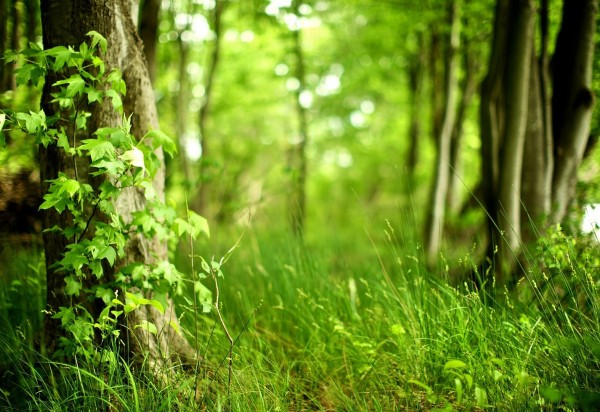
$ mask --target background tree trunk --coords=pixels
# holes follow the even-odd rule
[[[212,51],[207,75],[204,84],[205,88],[204,101],[200,110],[198,121],[202,151],[200,162],[200,169],[199,173],[200,183],[199,191],[194,206],[195,211],[201,214],[206,214],[207,205],[209,200],[211,167],[210,155],[211,151],[210,139],[207,137],[208,131],[207,123],[210,115],[216,73],[220,62],[222,49],[223,31],[223,14],[225,10],[226,4],[224,0],[216,0],[215,7],[213,14],[213,31],[215,35],[215,42]]]
[[[127,85],[127,94],[123,100],[125,115],[132,115],[132,133],[139,139],[149,130],[159,127],[153,92],[142,50],[142,46],[130,13],[132,3],[127,0],[95,1],[79,0],[49,0],[42,2],[42,21],[44,44],[46,48],[62,45],[77,45],[84,41],[87,32],[94,29],[107,38],[109,46],[104,59],[108,71],[115,67],[119,68]],[[150,365],[155,371],[162,370],[175,358],[190,362],[195,358],[195,352],[186,340],[179,336],[168,322],[179,322],[174,313],[172,302],[169,301],[164,316],[148,304],[126,318],[128,349],[133,355],[148,354]],[[66,243],[60,234],[45,233],[44,238],[47,266],[48,300],[49,310],[55,312],[58,308],[69,304],[64,293],[64,279],[62,273],[56,273],[51,265],[61,258]],[[167,259],[167,249],[164,243],[137,236],[129,242],[126,251],[126,259],[117,265],[124,265],[134,261],[148,264]],[[50,144],[47,149],[40,147],[41,180],[55,179],[59,170],[75,177],[72,159],[68,158],[62,150]],[[99,127],[120,125],[121,117],[108,102],[91,107],[92,115],[87,128],[92,132]],[[128,222],[133,212],[144,207],[145,201],[143,193],[131,187],[121,194],[115,206],[120,215]],[[59,325],[48,316],[45,331],[50,350],[52,350],[60,333]],[[43,227],[48,228],[57,224],[64,228],[68,223],[68,216],[45,212],[43,219]],[[42,97],[42,106],[49,116],[57,109],[51,101],[50,89],[54,79],[48,77]],[[164,192],[164,169],[157,173],[154,184],[157,193],[162,197]],[[133,328],[144,320],[154,323],[159,331],[158,337],[141,328]],[[111,274],[105,272],[106,280],[110,280]],[[65,16],[70,16],[71,20],[65,22]],[[156,154],[162,159],[162,150]],[[48,188],[44,183],[43,191]],[[83,163],[86,159],[77,159]]]
[[[408,65],[408,71],[410,86],[409,92],[411,97],[410,111],[411,109],[409,136],[410,142],[406,157],[407,169],[411,182],[414,178],[415,169],[418,163],[419,155],[419,141],[421,137],[421,132],[423,92],[424,75],[426,68],[426,46],[424,31],[418,32],[418,49],[413,55]]]
[[[9,9],[10,1],[2,1],[0,4],[0,20],[3,24],[0,24],[0,56],[3,56],[7,49],[9,37],[8,34],[9,13]],[[0,92],[8,91],[8,86],[9,82],[6,80],[9,78],[8,74],[12,72],[6,64],[0,64]]]
[[[551,91],[548,70],[548,0],[543,0],[541,6],[540,58],[536,58],[534,43],[535,6],[533,0],[498,0],[490,69],[482,87],[481,119],[483,168],[484,181],[489,182],[485,198],[490,225],[491,240],[488,257],[495,261],[496,281],[503,285],[513,279],[522,242],[532,238],[549,223],[561,222],[574,195],[577,168],[581,162],[588,138],[593,102],[591,83],[597,4],[594,0],[564,2],[561,27],[556,43],[556,51],[552,61],[553,81]],[[550,221],[543,219],[550,214]]]
[[[520,200],[524,143],[527,122],[529,79],[533,43],[534,13],[534,5],[532,0],[518,0],[512,2],[511,13],[511,28],[508,40],[509,48],[506,59],[506,71],[504,77],[504,87],[506,92],[505,111],[505,127],[504,134],[501,138],[500,165],[500,173],[498,187],[498,228],[500,236],[503,240],[497,244],[499,252],[500,262],[497,266],[496,281],[502,284],[506,281],[505,277],[511,272],[516,262],[516,254],[521,245],[520,214],[521,207]]]
[[[459,213],[461,206],[461,199],[459,195],[459,189],[462,185],[461,180],[461,154],[463,127],[473,97],[477,90],[477,80],[478,64],[477,59],[467,40],[465,39],[463,49],[464,51],[462,56],[463,66],[463,78],[460,88],[462,95],[459,103],[451,139],[450,164],[450,177],[448,189],[447,206],[451,213]]]
[[[153,85],[156,77],[156,54],[158,31],[158,21],[159,19],[161,0],[142,0],[140,10],[139,33],[143,43],[143,48],[148,67],[149,77]]]
[[[597,0],[580,0],[578,1],[565,1],[563,5],[563,16],[561,28],[557,39],[555,53],[552,60],[553,88],[552,103],[552,132],[554,139],[555,168],[553,178],[553,205],[552,222],[560,222],[566,214],[574,194],[577,168],[581,162],[588,140],[594,99],[591,84],[598,4]]]
[[[308,133],[308,128],[307,111],[301,102],[303,92],[307,90],[306,83],[306,73],[303,48],[302,47],[301,27],[297,27],[292,30],[293,38],[293,51],[296,62],[295,76],[299,82],[295,100],[297,120],[298,121],[297,140],[290,150],[290,168],[292,175],[291,190],[289,202],[290,220],[293,233],[298,236],[302,237],[304,230],[306,210],[306,179],[307,175],[306,148],[307,142],[309,138]],[[296,16],[300,16],[299,8],[300,1],[294,0],[293,5],[293,11]]]
[[[460,41],[460,22],[458,1],[453,1],[449,7],[449,20],[451,24],[450,41],[448,47],[446,66],[446,98],[444,115],[441,133],[438,139],[438,148],[434,188],[432,195],[431,208],[427,223],[426,234],[426,254],[428,263],[432,264],[437,261],[443,233],[446,207],[446,200],[450,176],[450,153],[452,133],[456,116],[456,110],[458,82],[457,74],[458,68],[457,53]]]

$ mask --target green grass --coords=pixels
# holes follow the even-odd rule
[[[7,331],[0,340],[0,361],[3,366],[0,406],[26,410],[265,410],[481,410],[594,410],[600,399],[600,333],[598,291],[589,255],[575,252],[567,240],[558,236],[548,239],[546,260],[557,259],[543,283],[544,273],[533,270],[514,293],[499,296],[501,301],[491,305],[474,292],[448,286],[445,271],[429,274],[421,264],[420,251],[389,225],[372,234],[354,233],[354,238],[340,233],[310,238],[304,246],[284,234],[271,231],[247,232],[223,269],[225,276],[220,281],[222,314],[234,338],[232,382],[228,386],[228,342],[215,314],[198,315],[200,330],[199,347],[206,360],[197,382],[192,370],[178,369],[160,384],[146,370],[132,369],[119,358],[99,364],[62,365],[48,361],[31,350],[43,294],[38,267],[31,255],[10,255],[15,267],[0,283],[2,327]],[[197,244],[195,253],[218,258],[234,244],[237,235],[227,230],[206,244]],[[178,258],[180,267],[189,273],[190,261],[182,245]],[[184,327],[193,328],[193,314],[182,305]],[[25,303],[19,299],[20,294],[34,292]],[[29,281],[35,288],[21,286]]]

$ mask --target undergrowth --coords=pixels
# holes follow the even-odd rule
[[[339,245],[327,238],[311,239],[304,244],[281,233],[247,231],[224,266],[220,287],[222,315],[234,341],[231,383],[228,375],[229,341],[215,312],[198,317],[198,348],[204,360],[197,368],[178,367],[165,382],[158,382],[144,366],[132,368],[124,359],[109,358],[95,364],[64,365],[47,359],[34,350],[43,299],[41,257],[5,251],[2,259],[8,269],[0,284],[2,338],[0,342],[1,388],[0,403],[6,410],[280,410],[522,410],[594,410],[600,402],[600,331],[596,263],[600,256],[594,245],[553,230],[538,242],[538,250],[530,253],[527,271],[514,292],[502,294],[502,302],[491,304],[466,285],[450,286],[445,271],[430,273],[423,267],[419,249],[408,249],[390,224],[383,231],[385,242],[370,245],[369,235],[358,236],[355,244]],[[203,252],[226,254],[237,235],[226,232],[194,247]],[[195,329],[189,300],[179,299],[183,327]],[[189,273],[192,262],[184,244],[180,246],[178,259],[183,271]],[[19,299],[29,292],[26,305]],[[461,263],[472,264],[469,255]]]

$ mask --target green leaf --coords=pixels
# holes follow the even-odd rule
[[[185,220],[181,218],[176,218],[173,224],[173,229],[178,238],[181,238],[186,233],[190,233],[191,231],[191,227],[189,223]]]
[[[135,326],[136,329],[141,328],[155,335],[157,335],[158,332],[156,327],[154,323],[149,322],[145,320],[142,320],[139,324]]]
[[[96,260],[95,260],[89,263],[90,272],[98,279],[102,278],[103,273],[103,269],[100,261]]]
[[[162,304],[159,301],[155,300],[151,300],[147,303],[149,304],[162,314],[164,314],[164,308]]]
[[[102,299],[105,305],[108,305],[115,297],[114,292],[111,288],[97,287],[95,296]],[[108,307],[105,309],[109,309]]]
[[[154,150],[161,146],[165,152],[172,156],[177,152],[177,148],[175,142],[166,134],[159,130],[150,130],[144,137],[144,139],[151,139],[151,146]]]
[[[110,97],[111,99],[113,108],[119,112],[120,113],[122,113],[123,109],[123,105],[122,100],[120,96],[117,91],[113,89],[110,89],[105,92],[106,97]]]
[[[453,369],[462,369],[467,368],[467,364],[459,360],[451,360],[446,363],[444,367],[444,371],[447,371]]]
[[[539,390],[544,399],[546,399],[548,402],[556,404],[561,402],[563,397],[561,391],[555,388],[551,387],[543,387]]]
[[[461,403],[463,395],[463,387],[462,382],[459,378],[455,378],[454,380],[455,384],[455,388],[457,400],[458,403]]]
[[[488,406],[488,401],[487,394],[485,390],[479,387],[475,387],[475,395],[477,403],[477,405],[481,407],[485,407]]]
[[[431,387],[417,380],[412,379],[407,381],[409,382],[407,383],[411,383],[423,389],[428,393],[433,393],[433,391]]]
[[[88,265],[89,263],[88,259],[77,251],[72,250],[65,253],[65,256],[60,262],[61,265],[66,268],[71,268],[77,270],[81,269],[84,265]]]
[[[91,87],[86,87],[85,92],[87,95],[89,105],[90,104],[95,102],[99,102],[102,100],[103,94],[101,91]]]
[[[96,31],[91,30],[93,31],[89,31],[86,35],[92,38],[91,48],[95,48],[98,44],[103,53],[106,53],[107,49],[107,42],[106,38]]]
[[[62,130],[56,134],[57,142],[57,146],[67,151],[71,148],[70,147],[67,135],[64,132],[64,130]]]
[[[77,116],[76,121],[76,126],[77,130],[85,130],[86,128],[87,122],[87,118],[92,116],[91,115],[90,113],[82,113]]]
[[[106,80],[106,82],[111,84],[111,89],[122,95],[126,95],[126,85],[122,78],[122,74],[121,74],[120,70],[115,68],[111,71]]]
[[[201,282],[197,281],[194,284],[194,292],[196,293],[198,301],[202,304],[211,304],[212,302],[212,292],[205,286],[201,283]]]
[[[69,196],[71,198],[79,191],[80,187],[80,185],[78,181],[73,179],[67,179],[67,180],[59,184],[59,188],[57,193],[60,195],[61,194],[66,192]]]
[[[101,158],[106,157],[112,161],[115,157],[115,149],[111,142],[105,140],[99,139],[86,139],[82,141],[83,144],[77,150],[84,151],[88,151],[91,158],[93,163],[94,162]]]
[[[106,259],[112,268],[113,265],[114,267],[115,258],[116,260],[116,252],[114,248],[110,246],[107,245],[102,249],[98,252],[97,259]]]
[[[180,337],[184,337],[183,336],[180,329],[178,324],[173,320],[169,321],[169,324],[175,331]]]
[[[210,232],[208,223],[207,219],[190,210],[188,213],[188,219],[191,226],[192,230],[191,234],[194,239],[201,233],[205,234],[208,237],[210,237]]]
[[[144,195],[147,201],[148,200],[154,200],[157,196],[156,190],[152,181],[146,180],[141,181],[138,185],[144,189]]]
[[[72,276],[66,276],[65,279],[66,285],[65,289],[65,293],[68,295],[78,295],[82,287],[82,285],[80,281]]]
[[[74,52],[66,47],[62,46],[58,46],[45,51],[46,55],[53,57],[55,61],[52,65],[53,71],[57,72],[62,69],[72,56],[73,56]]]
[[[72,74],[69,78],[55,82],[52,86],[58,86],[66,84],[67,86],[65,93],[65,96],[71,98],[78,94],[80,95],[84,92],[85,86],[85,82],[79,74]]]

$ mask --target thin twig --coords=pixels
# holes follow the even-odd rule
[[[232,364],[233,362],[232,353],[234,345],[234,340],[231,335],[225,323],[220,310],[220,292],[218,284],[217,276],[215,273],[214,269],[211,268],[211,274],[213,278],[215,285],[216,296],[215,301],[215,307],[221,324],[230,344],[230,348],[228,354],[229,358],[228,375],[228,399],[229,395],[231,384],[233,365]]]

